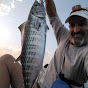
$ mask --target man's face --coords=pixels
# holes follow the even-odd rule
[[[70,43],[78,47],[80,47],[86,45],[88,42],[88,20],[85,19],[79,16],[72,16],[69,21],[69,27],[70,31],[69,29],[70,39]]]

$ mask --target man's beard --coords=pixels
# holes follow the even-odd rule
[[[86,45],[88,42],[88,30],[86,28],[86,31],[83,31],[81,30],[78,32],[77,33],[73,32],[70,33],[70,40],[71,44],[76,45],[74,46],[80,47]]]

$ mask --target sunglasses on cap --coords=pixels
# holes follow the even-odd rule
[[[72,7],[72,12],[70,14],[76,11],[78,11],[83,10],[88,11],[87,9],[81,7],[81,5],[76,5]]]

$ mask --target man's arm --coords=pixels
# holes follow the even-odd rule
[[[86,73],[88,77],[88,52],[85,57],[84,66],[84,68],[86,72]]]
[[[67,36],[68,38],[69,33],[67,29],[62,23],[59,17],[58,17],[55,4],[53,0],[45,0],[45,6],[47,14],[49,18],[50,24],[51,24],[54,31],[55,36],[57,41],[58,46],[60,42],[61,41],[65,39],[66,41]]]
[[[45,5],[46,11],[48,15],[51,15],[56,13],[56,9],[55,4],[53,0],[45,0]]]

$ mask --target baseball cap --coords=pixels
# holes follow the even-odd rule
[[[72,11],[69,16],[66,20],[65,23],[69,22],[69,20],[71,17],[77,15],[75,16],[80,16],[84,18],[88,19],[88,7],[86,7],[82,8],[81,5],[76,5],[72,7]]]

